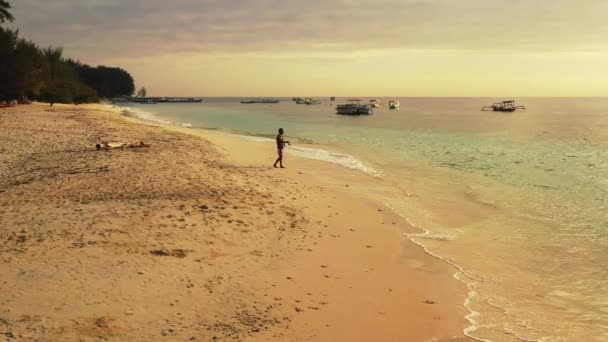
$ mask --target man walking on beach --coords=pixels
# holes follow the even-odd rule
[[[289,144],[290,146],[290,141],[285,141],[283,136],[284,132],[283,128],[279,128],[277,137],[276,138],[277,149],[278,157],[273,166],[277,169],[277,163],[279,163],[280,167],[280,168],[284,168],[283,163],[282,165],[283,155],[283,150],[285,146],[285,144]]]

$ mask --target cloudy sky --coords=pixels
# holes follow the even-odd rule
[[[347,96],[351,95],[388,96],[608,96],[608,0],[309,0],[305,1],[275,0],[9,0],[13,7],[17,25],[23,35],[43,45],[63,46],[67,55],[91,64],[121,66],[132,73],[138,86],[146,86],[150,93],[160,95],[243,96]]]

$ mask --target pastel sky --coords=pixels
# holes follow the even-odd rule
[[[133,75],[138,86],[146,86],[151,95],[245,96],[608,96],[608,0],[310,0],[302,1],[278,0],[9,0],[14,9],[15,24],[23,35],[43,45],[63,46],[67,55],[91,64],[101,64],[124,67]]]

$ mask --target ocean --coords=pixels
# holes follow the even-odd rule
[[[400,101],[401,109],[387,109],[388,98],[376,98],[385,104],[368,116],[341,116],[335,114],[335,104],[347,101],[342,97],[333,102],[325,97],[320,105],[298,105],[286,97],[276,104],[239,104],[240,98],[210,98],[199,104],[130,105],[132,112],[148,120],[156,120],[196,129],[214,129],[242,135],[251,140],[267,143],[281,126],[293,144],[286,152],[303,157],[326,161],[370,175],[378,186],[365,188],[366,194],[384,203],[423,232],[402,236],[424,247],[427,252],[452,264],[459,270],[454,276],[468,286],[469,296],[464,304],[470,312],[465,334],[482,341],[608,341],[608,98],[515,98],[526,109],[510,113],[480,111],[481,107],[503,99],[481,98],[392,98]]]

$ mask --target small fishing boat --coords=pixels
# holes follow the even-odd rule
[[[311,98],[303,98],[305,99],[300,98],[296,101],[296,105],[297,104],[314,105],[321,104],[321,102],[322,101]]]
[[[370,100],[370,103],[371,107],[375,108],[380,106],[381,104],[381,102],[375,99],[371,99],[373,100]]]
[[[336,99],[336,97],[330,97],[330,101],[335,101]]]
[[[508,101],[497,102],[495,103],[490,106],[486,106],[482,107],[481,111],[488,111],[509,112],[513,112],[518,109],[522,109],[525,110],[525,106],[516,106],[514,100],[506,100]]]
[[[400,105],[399,101],[393,100],[392,100],[388,102],[389,109],[397,109],[401,106]]]
[[[279,100],[273,99],[252,99],[250,100],[246,100],[240,101],[240,103],[245,104],[270,104],[279,103]]]
[[[163,102],[174,103],[199,103],[203,101],[203,99],[199,97],[167,97],[166,99],[165,97]]]
[[[373,110],[371,106],[366,104],[361,104],[361,100],[357,99],[352,99],[347,101],[347,104],[340,104],[336,106],[336,110],[337,114],[342,115],[366,115],[373,114]]]
[[[146,97],[132,97],[131,99],[130,97],[130,102],[132,102],[142,104],[157,104],[157,101],[154,100],[154,98]]]

